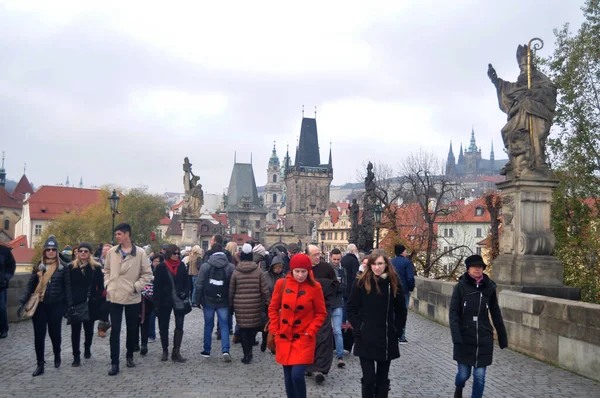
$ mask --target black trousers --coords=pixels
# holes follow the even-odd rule
[[[110,337],[111,360],[111,364],[118,364],[120,355],[120,339],[123,311],[125,312],[126,324],[127,331],[126,336],[126,358],[132,358],[133,356],[134,348],[139,344],[138,319],[141,309],[141,303],[126,305],[110,303],[110,317],[112,325]]]
[[[158,318],[158,322],[161,341],[162,346],[163,350],[168,348],[169,330],[170,319],[172,308],[168,307],[166,308],[160,308],[156,310],[156,314]],[[175,315],[175,330],[183,331],[184,321],[184,315]]]
[[[390,365],[392,361],[376,361],[360,357],[360,363],[362,370],[363,375],[362,382],[364,384],[372,385],[383,384],[387,383]],[[377,364],[377,370],[375,365]]]
[[[239,328],[241,343],[244,355],[247,356],[252,356],[252,350],[257,332],[260,328]]]
[[[32,321],[34,332],[34,340],[37,362],[43,362],[45,354],[45,345],[46,331],[48,331],[52,344],[55,357],[60,355],[61,351],[61,333],[63,317],[66,311],[66,305],[62,303],[50,304],[45,304],[40,302],[33,316]]]
[[[71,335],[72,349],[74,357],[80,357],[80,338],[82,326],[84,330],[84,346],[87,348],[91,347],[94,331],[94,319],[89,321],[81,322],[71,322]]]
[[[144,309],[144,319],[140,318],[140,322],[141,344],[143,345],[147,345],[149,336],[150,324],[150,316],[154,309],[154,304],[152,301],[142,298]]]

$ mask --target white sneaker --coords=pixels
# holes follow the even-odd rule
[[[232,360],[230,355],[229,352],[226,352],[222,354],[223,361],[226,362],[231,362]]]

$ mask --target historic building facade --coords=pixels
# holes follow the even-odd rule
[[[295,162],[292,166],[288,153],[286,157],[285,172],[286,202],[285,230],[296,234],[302,242],[316,241],[317,227],[321,221],[323,215],[329,207],[330,199],[330,186],[333,176],[331,149],[329,155],[329,162],[321,165],[320,158],[316,119],[303,117],[299,141],[296,151]]]
[[[231,234],[246,234],[256,240],[260,240],[266,228],[266,219],[267,211],[265,210],[258,194],[253,170],[252,163],[237,163],[234,159],[234,165],[228,189],[227,202],[225,206],[225,210],[227,215],[227,223]]]
[[[468,148],[464,151],[461,143],[459,152],[458,161],[455,160],[451,141],[446,166],[446,175],[459,178],[466,177],[482,176],[499,175],[502,168],[509,159],[495,159],[493,144],[491,146],[490,159],[482,159],[482,149],[477,147],[475,138],[474,129],[472,129],[470,144]]]
[[[269,160],[267,171],[267,182],[264,193],[264,207],[267,212],[266,223],[277,223],[278,217],[278,212],[281,206],[282,206],[284,190],[284,182],[281,171],[280,162],[276,152],[276,148],[274,143],[272,154]]]

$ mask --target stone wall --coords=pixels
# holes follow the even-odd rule
[[[509,348],[526,354],[596,380],[600,380],[600,305],[504,290],[499,292],[499,302],[507,331],[509,342]],[[440,323],[448,325],[450,300],[455,283],[416,277],[416,287],[412,294],[410,308],[419,313]],[[448,332],[448,339],[452,338]]]
[[[18,319],[16,314],[19,306],[19,301],[26,287],[32,273],[16,273],[9,283],[9,287],[7,297],[7,304],[8,318],[9,322],[17,322]]]

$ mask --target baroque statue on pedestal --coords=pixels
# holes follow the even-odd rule
[[[189,161],[188,157],[185,157],[183,166],[184,176],[183,180],[185,193],[182,211],[182,218],[200,218],[201,208],[203,204],[203,196],[202,185],[198,183],[200,177],[193,174],[192,169],[192,165]]]

